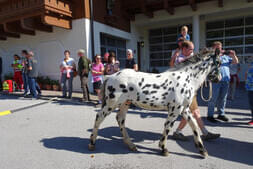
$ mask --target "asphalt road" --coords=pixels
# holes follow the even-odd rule
[[[166,116],[166,112],[154,112],[143,110],[130,110],[127,116],[126,125],[128,128],[129,134],[133,141],[138,147],[138,152],[132,152],[123,144],[118,126],[115,117],[115,112],[106,118],[100,129],[95,151],[91,152],[87,149],[90,133],[92,128],[96,113],[100,109],[90,105],[83,105],[70,102],[57,101],[34,100],[18,98],[14,96],[8,96],[0,95],[0,111],[11,110],[23,108],[8,115],[0,116],[0,169],[191,169],[253,169],[253,128],[245,124],[250,118],[250,112],[247,108],[247,101],[245,101],[245,93],[241,93],[234,102],[228,104],[227,114],[231,122],[225,123],[211,124],[205,121],[208,130],[213,132],[220,133],[222,137],[214,141],[203,142],[209,153],[209,158],[202,159],[195,148],[191,131],[188,125],[183,132],[190,137],[190,142],[185,142],[175,141],[171,139],[171,132],[167,143],[170,156],[166,157],[161,156],[158,147],[158,143]],[[206,106],[200,106],[203,116],[206,116]],[[174,126],[173,131],[178,126],[178,120]]]

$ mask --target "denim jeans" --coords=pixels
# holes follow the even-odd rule
[[[227,97],[229,86],[229,82],[223,81],[222,81],[218,83],[213,83],[212,86],[212,97],[208,104],[208,117],[213,117],[214,111],[215,106],[217,106],[217,111],[219,115],[225,115],[225,109]]]
[[[29,86],[28,75],[26,73],[22,73],[22,75],[24,86],[24,94],[27,94],[29,90],[30,87]],[[41,90],[37,82],[36,81],[35,79],[36,84],[35,85],[36,91],[37,89],[38,94],[41,94]],[[31,90],[30,93],[32,93]]]
[[[252,116],[252,121],[253,119],[253,91],[248,91],[248,95],[249,105],[251,110]]]
[[[70,74],[70,78],[67,78],[67,73],[62,73],[61,82],[62,87],[63,91],[63,97],[66,97],[67,95],[67,88],[66,83],[68,79],[68,97],[72,97],[72,87],[73,89],[72,85],[73,81],[73,77],[74,75],[72,71]]]
[[[22,75],[24,86],[24,94],[27,94],[29,89],[28,76],[26,73],[22,73]]]
[[[28,77],[28,80],[30,91],[32,95],[32,97],[37,98],[36,83],[36,78],[32,77]]]

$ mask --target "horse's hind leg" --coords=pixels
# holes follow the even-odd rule
[[[204,158],[208,156],[208,152],[207,151],[204,147],[202,140],[200,136],[199,129],[196,121],[193,117],[189,110],[189,108],[187,108],[182,114],[185,120],[187,120],[189,124],[192,129],[194,136],[195,145],[199,150],[200,153]]]
[[[95,122],[92,133],[90,137],[90,144],[88,146],[89,150],[94,150],[95,148],[95,143],[97,136],[98,130],[101,123],[102,123],[106,116],[108,116],[113,110],[109,105],[105,105],[101,110],[101,111],[98,112],[96,116]]]
[[[182,108],[175,108],[175,106],[169,106],[168,109],[168,116],[164,124],[164,130],[161,138],[159,142],[159,146],[162,150],[162,155],[167,156],[169,155],[168,149],[166,148],[167,146],[167,140],[168,134],[171,128],[173,127],[175,119],[177,118],[179,114],[182,110]]]
[[[133,151],[137,151],[137,148],[136,147],[132,142],[125,127],[125,124],[126,114],[128,110],[129,106],[129,104],[125,103],[121,105],[120,108],[119,112],[118,112],[116,117],[118,124],[120,128],[120,130],[123,136],[123,139],[124,143],[128,145],[129,149]]]

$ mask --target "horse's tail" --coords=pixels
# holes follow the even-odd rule
[[[108,79],[105,79],[101,87],[100,95],[101,97],[102,105],[105,105],[105,100],[106,102],[105,96],[106,98],[105,94],[106,90],[106,86]]]

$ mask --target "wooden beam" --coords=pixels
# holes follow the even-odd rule
[[[224,5],[223,0],[218,0],[218,7],[224,7]]]
[[[171,0],[165,0],[163,1],[164,5],[163,3],[164,7],[164,9],[169,13],[172,15],[174,15],[174,8],[172,4],[168,2]]]
[[[31,35],[35,35],[35,31],[33,30],[27,29],[23,26],[25,25],[22,25],[21,20],[16,20],[18,21],[4,23],[4,27],[6,31],[7,29],[9,33],[10,32],[24,34]]]
[[[196,11],[197,9],[197,7],[196,0],[189,0],[189,3],[193,11]]]
[[[7,37],[18,38],[20,38],[20,35],[16,33],[9,32],[6,30],[5,29],[3,24],[0,24],[0,34]]]
[[[141,6],[141,10],[143,13],[145,15],[150,18],[153,18],[154,16],[153,12],[148,9],[147,10],[146,3],[147,3],[146,0],[139,0],[139,2]]]
[[[47,25],[50,25],[59,27],[67,29],[72,29],[72,23],[71,19],[67,19],[59,17],[58,18],[54,16],[48,15],[44,15],[42,18],[43,23]]]
[[[27,18],[23,18],[21,21],[21,22],[26,29],[39,30],[39,31],[48,32],[53,32],[53,28],[52,26],[43,24],[42,19],[42,17],[41,16],[37,16],[35,17]]]

